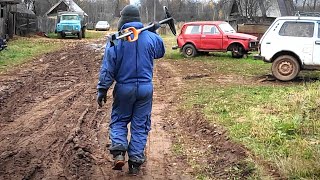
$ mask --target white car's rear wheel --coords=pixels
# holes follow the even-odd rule
[[[272,67],[272,74],[278,79],[282,81],[289,81],[293,79],[299,74],[300,70],[300,65],[295,57],[288,55],[284,55],[280,56],[273,62]]]

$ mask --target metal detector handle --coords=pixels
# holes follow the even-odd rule
[[[128,42],[133,42],[137,40],[140,32],[141,32],[141,30],[137,30],[137,29],[133,27],[131,27],[124,29],[125,34],[126,33],[129,33],[129,31],[132,35],[133,33],[133,37],[132,39],[130,35],[126,37]]]

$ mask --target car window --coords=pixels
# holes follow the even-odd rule
[[[236,32],[233,28],[229,23],[221,23],[219,26],[224,33],[236,33]]]
[[[282,26],[279,32],[279,35],[284,36],[302,37],[313,37],[314,33],[314,23],[312,22],[285,22]]]
[[[320,23],[318,23],[318,38],[320,38]]]
[[[212,25],[204,25],[203,28],[203,34],[220,34],[220,33],[217,28],[216,26]]]
[[[63,15],[62,18],[62,20],[78,20],[78,19],[77,15]]]
[[[201,32],[201,30],[200,25],[190,25],[192,26],[188,26],[185,31],[185,34],[200,34]]]

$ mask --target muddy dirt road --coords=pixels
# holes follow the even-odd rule
[[[105,148],[109,146],[108,133],[108,123],[112,98],[111,97],[111,89],[108,94],[108,101],[103,109],[98,109],[96,102],[96,87],[101,58],[101,50],[95,49],[93,45],[89,43],[81,44],[75,41],[68,46],[68,52],[64,50],[44,55],[27,64],[14,70],[0,74],[0,179],[133,179],[126,174],[127,166],[123,172],[115,172],[111,170],[112,160]],[[166,64],[157,64],[162,68],[156,68],[156,72],[153,119],[153,127],[146,150],[149,161],[144,165],[141,175],[136,179],[189,179],[182,173],[177,173],[170,164],[169,160],[171,140],[168,133],[164,130],[162,116],[173,94],[169,94],[165,88],[165,81],[159,81],[164,73],[168,73]]]
[[[127,175],[128,166],[125,166],[123,171],[117,172],[111,170],[112,159],[107,150],[110,143],[108,139],[108,124],[112,99],[112,88],[108,93],[108,102],[102,109],[98,108],[96,101],[96,87],[101,60],[103,41],[90,42],[74,40],[68,40],[67,49],[44,55],[28,63],[4,73],[0,74],[0,179],[102,179],[184,179],[194,179],[199,173],[215,179],[245,179],[252,172],[246,170],[246,164],[242,164],[248,155],[247,150],[240,145],[232,143],[223,129],[213,124],[208,123],[202,115],[200,107],[194,107],[195,112],[181,112],[176,108],[182,98],[181,94],[187,80],[204,77],[213,78],[212,83],[223,84],[225,76],[216,74],[200,62],[160,60],[155,63],[154,74],[154,96],[152,118],[152,129],[149,136],[146,149],[147,159],[139,176],[133,177]],[[191,166],[189,162],[205,166],[205,170],[197,170],[197,166]],[[182,144],[186,147],[183,152],[176,148],[177,144]],[[240,168],[244,171],[226,171],[234,167]],[[174,148],[180,152],[175,154]],[[198,75],[199,71],[205,75]]]

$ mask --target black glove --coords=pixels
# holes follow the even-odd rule
[[[148,23],[150,24],[148,25],[154,24],[154,26],[148,29],[150,31],[155,33],[157,29],[159,29],[161,27],[160,23],[155,21],[155,22]]]
[[[106,89],[99,88],[101,89],[98,89],[97,102],[100,107],[102,107],[103,104],[102,101],[105,103],[106,103],[106,99],[107,91]]]

